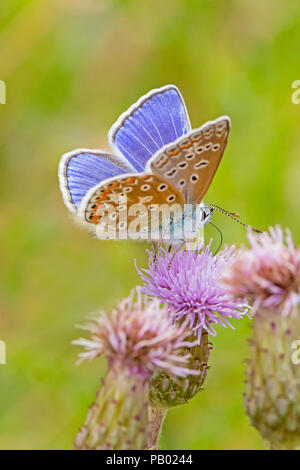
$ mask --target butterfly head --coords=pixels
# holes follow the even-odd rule
[[[212,212],[214,211],[214,208],[212,208],[207,205],[203,204],[204,205],[199,205],[199,206],[198,210],[201,211],[200,215],[201,219],[200,219],[204,225],[210,222]]]

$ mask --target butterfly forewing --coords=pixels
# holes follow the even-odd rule
[[[137,174],[130,174],[109,179],[91,189],[84,198],[79,209],[79,215],[86,222],[98,225],[97,230],[97,234],[99,238],[126,238],[119,235],[122,233],[130,234],[135,231],[145,233],[140,238],[151,238],[151,231],[159,227],[153,227],[154,212],[170,205],[177,205],[182,207],[184,203],[184,199],[181,193],[171,184],[166,181],[160,176],[149,173],[141,173]]]
[[[164,146],[174,141],[178,138],[188,133],[191,129],[188,115],[184,101],[177,87],[173,85],[168,85],[161,88],[153,90],[142,97],[124,113],[120,117],[110,130],[109,135],[109,139],[111,146],[123,155],[132,165],[138,171],[144,171],[147,161],[160,149]]]
[[[200,203],[203,199],[209,187],[220,162],[226,146],[230,127],[230,121],[228,117],[221,117],[215,121],[209,122],[200,128],[191,132],[170,145],[165,147],[150,160],[148,166],[154,174],[164,178],[182,193],[186,202]]]

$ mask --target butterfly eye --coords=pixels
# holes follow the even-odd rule
[[[208,150],[213,146],[211,145],[213,144],[209,143],[205,145],[205,149]]]
[[[188,154],[185,156],[186,160],[191,160],[196,156],[192,153],[190,154]]]
[[[126,192],[130,192],[134,189],[130,187],[129,187],[125,187],[124,190]]]
[[[170,195],[167,199],[168,202],[171,202],[175,200],[175,195]]]
[[[194,174],[193,174],[190,179],[192,183],[195,183],[198,179],[198,175]]]
[[[217,151],[220,147],[220,144],[215,144],[213,147],[213,151]]]
[[[115,220],[117,216],[117,213],[115,212],[111,212],[113,213],[109,214],[109,218],[112,220]]]
[[[196,151],[199,155],[200,154],[203,152],[204,148],[205,147],[201,146],[197,148]]]
[[[151,186],[147,184],[142,186],[141,185],[141,190],[144,191],[148,191],[151,187]]]
[[[163,190],[167,189],[168,186],[166,184],[161,184],[158,188],[157,187],[158,191],[165,191]]]
[[[179,185],[183,187],[186,183],[186,181],[187,180],[183,179],[179,181]]]

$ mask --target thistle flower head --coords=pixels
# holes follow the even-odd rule
[[[197,371],[190,370],[187,366],[190,357],[190,353],[183,353],[183,348],[195,346],[195,342],[187,341],[190,333],[184,326],[176,327],[171,324],[166,309],[162,308],[158,300],[154,300],[150,302],[146,302],[138,288],[135,295],[134,290],[130,296],[119,303],[109,316],[104,313],[95,318],[84,327],[91,333],[91,340],[81,338],[72,343],[83,346],[86,350],[79,354],[80,361],[86,359],[91,359],[103,355],[112,363],[116,361],[135,373],[139,373],[149,376],[155,368],[160,368],[175,376],[183,377],[191,374],[198,375]]]
[[[293,243],[291,234],[289,230],[284,233],[280,226],[269,227],[269,231],[261,234],[248,233],[248,240],[250,245],[250,249],[241,248],[235,260],[226,272],[224,276],[224,281],[232,294],[235,298],[246,299],[252,303],[254,312],[261,307],[267,310],[277,310],[281,309],[283,314],[288,315],[294,312],[300,302],[300,249],[295,248]]]
[[[211,244],[196,251],[181,250],[173,253],[160,246],[157,257],[154,252],[149,252],[149,262],[148,269],[137,269],[144,283],[143,292],[151,298],[157,298],[168,307],[169,315],[176,321],[186,321],[199,339],[203,329],[215,335],[213,323],[218,323],[225,327],[232,326],[227,319],[232,318],[241,318],[247,310],[247,305],[230,297],[219,281],[223,269],[233,256],[233,248],[223,250],[217,256],[213,256],[210,251]]]

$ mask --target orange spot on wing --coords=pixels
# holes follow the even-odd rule
[[[186,142],[188,143],[181,143],[180,146],[181,148],[186,149],[191,147],[192,145],[192,143],[190,142]]]
[[[125,183],[129,184],[133,184],[135,182],[135,178],[133,177],[128,178],[125,182]]]
[[[198,141],[202,140],[202,136],[201,134],[197,134],[192,136],[191,137],[192,141],[196,142],[200,142]]]
[[[180,150],[178,149],[174,149],[173,151],[169,151],[168,154],[170,156],[174,156],[178,154],[179,152],[180,154]]]

